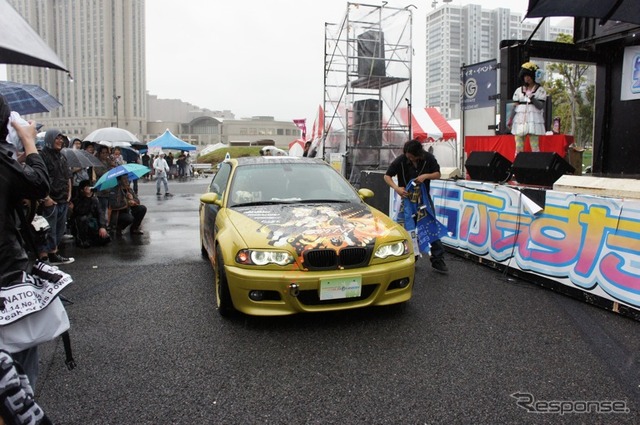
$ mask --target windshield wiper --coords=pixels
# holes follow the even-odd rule
[[[257,201],[253,202],[250,202],[234,204],[231,208],[236,207],[256,206],[265,205],[275,205],[279,204],[286,203],[288,202],[278,201]]]
[[[305,200],[300,199],[302,200],[297,200],[292,203],[349,203],[354,202],[350,200],[330,199],[303,199]]]

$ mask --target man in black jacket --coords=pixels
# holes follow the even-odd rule
[[[50,194],[42,200],[43,214],[49,224],[50,228],[45,245],[40,247],[40,259],[55,265],[72,263],[75,259],[64,257],[58,252],[59,246],[65,233],[69,202],[71,198],[72,189],[71,172],[65,156],[61,154],[65,139],[64,135],[58,129],[50,129],[45,134],[44,140],[45,146],[40,153],[47,167],[50,181]]]
[[[406,187],[412,179],[418,185],[424,185],[427,195],[430,189],[430,181],[441,178],[440,168],[435,156],[424,150],[420,141],[416,140],[411,140],[405,144],[402,155],[398,156],[389,166],[384,177],[385,182],[402,198],[406,198],[411,196]],[[432,266],[435,270],[444,273],[449,272],[444,259],[445,250],[440,239],[430,242],[430,258]],[[433,203],[429,194],[430,199],[425,199],[424,202],[430,202],[433,208]],[[393,181],[393,177],[397,177],[397,184]]]
[[[28,126],[13,125],[24,147],[24,153],[18,152],[18,159],[14,156],[12,147],[6,142],[8,118],[10,110],[4,98],[0,95],[0,272],[1,284],[10,283],[16,272],[27,271],[29,260],[19,228],[19,222],[16,212],[18,208],[23,208],[23,201],[27,199],[34,201],[46,197],[49,190],[49,181],[46,167],[35,146],[36,134],[35,124],[31,122]],[[35,387],[38,370],[38,355],[37,346],[17,353],[11,353],[14,359],[22,365],[33,387]],[[2,341],[0,337],[0,349],[3,349]]]

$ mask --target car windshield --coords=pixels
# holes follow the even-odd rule
[[[229,207],[279,203],[330,202],[360,202],[360,198],[355,190],[343,177],[327,164],[303,162],[297,163],[273,162],[238,166],[232,178],[232,183],[230,189]]]

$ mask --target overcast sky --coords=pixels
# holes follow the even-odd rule
[[[230,110],[238,118],[259,115],[267,115],[286,121],[296,118],[307,118],[312,123],[318,106],[323,103],[324,39],[325,23],[340,23],[347,11],[347,0],[146,0],[147,52],[147,90],[160,98],[180,99],[198,106],[215,110]],[[413,107],[424,106],[424,84],[419,76],[424,75],[424,25],[426,13],[432,9],[432,0],[389,0],[388,5],[396,7],[415,5],[413,20],[413,40],[415,55],[413,59]],[[453,0],[453,4],[479,4],[488,9],[503,7],[525,14],[528,0]],[[360,2],[371,5],[383,4],[377,0]]]
[[[346,15],[347,0],[146,0],[147,91],[164,99],[180,99],[200,107],[216,110],[229,110],[239,118],[260,115],[274,116],[278,121],[305,118],[312,122],[318,107],[323,101],[325,23],[339,24]],[[424,106],[424,30],[425,16],[432,8],[432,0],[387,0],[391,7],[405,7],[413,3],[413,45],[415,53],[413,60],[412,103],[414,107]],[[452,5],[480,4],[487,9],[503,7],[525,14],[529,0],[453,0]],[[361,4],[382,5],[381,0],[363,0]],[[0,79],[6,79],[5,67],[0,65]]]

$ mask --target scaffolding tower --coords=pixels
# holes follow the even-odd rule
[[[412,6],[396,8],[385,5],[378,6],[348,2],[345,16],[340,24],[325,23],[324,122],[324,132],[321,149],[323,157],[339,167],[352,184],[358,186],[361,171],[385,169],[395,157],[401,153],[403,145],[411,136],[411,76],[413,51],[412,46]]]

